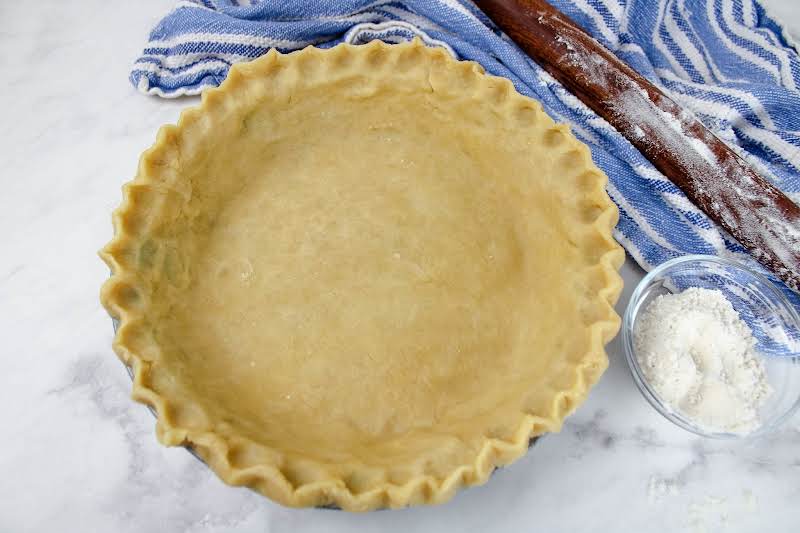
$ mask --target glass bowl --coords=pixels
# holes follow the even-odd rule
[[[800,405],[800,316],[782,293],[765,277],[736,262],[713,256],[688,255],[665,262],[646,275],[633,292],[623,319],[622,331],[625,354],[634,380],[647,401],[666,418],[686,430],[705,437],[724,439],[753,438],[773,431],[792,416]],[[722,291],[745,322],[750,325],[757,342],[755,348],[763,362],[773,393],[760,410],[761,426],[747,434],[709,431],[700,427],[680,412],[663,402],[647,381],[636,356],[633,338],[640,312],[645,309],[653,299],[663,294],[680,292],[690,287],[698,287]]]

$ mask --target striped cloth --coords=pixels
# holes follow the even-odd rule
[[[520,92],[539,100],[554,119],[570,124],[574,133],[590,146],[594,160],[610,177],[608,192],[621,211],[615,237],[639,265],[648,270],[669,259],[688,254],[713,254],[741,261],[781,283],[747,255],[742,247],[693,205],[624,138],[527,57],[468,0],[303,0],[289,1],[183,0],[155,27],[141,56],[135,61],[129,79],[141,92],[166,97],[200,93],[203,88],[220,84],[232,63],[254,58],[273,48],[288,52],[311,44],[326,48],[341,42],[360,44],[375,39],[396,43],[417,36],[430,45],[444,47],[459,58],[480,62],[489,73],[510,78]],[[796,201],[800,200],[800,58],[779,25],[753,0],[549,0],[603,44],[682,105],[692,110],[708,127]],[[781,285],[787,297],[800,311],[800,296]]]

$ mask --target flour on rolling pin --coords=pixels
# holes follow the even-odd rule
[[[506,21],[505,30],[555,78],[619,131],[669,179],[687,195],[688,199],[737,239],[757,260],[774,271],[794,290],[800,291],[800,208],[772,184],[754,171],[742,158],[712,133],[690,112],[685,110],[551,6],[537,0],[528,0],[522,12],[513,12],[514,1],[479,1],[481,7]]]
[[[704,129],[699,132],[688,132],[683,125],[688,121],[698,120],[687,110],[675,109],[675,115],[664,111],[655,105],[644,90],[637,86],[632,86],[613,102],[613,107],[633,121],[626,137],[639,137],[639,142],[646,144],[652,142],[650,132],[659,129],[661,146],[653,149],[668,149],[680,161],[686,172],[696,176],[703,172],[705,178],[696,182],[696,195],[703,197],[722,218],[725,225],[750,236],[752,240],[759,236],[768,239],[770,248],[787,264],[791,264],[800,247],[800,224],[792,224],[786,219],[774,197],[764,195],[759,183],[754,180],[752,173],[747,172],[729,158],[718,158],[709,147],[711,133]],[[733,210],[720,201],[732,194],[756,208]],[[750,251],[758,258],[764,251],[757,248]]]

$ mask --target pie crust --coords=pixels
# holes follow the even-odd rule
[[[617,333],[619,320],[612,307],[623,285],[617,271],[625,256],[611,235],[619,213],[603,189],[607,179],[566,126],[555,124],[534,100],[519,95],[507,79],[489,76],[476,63],[456,61],[441,49],[427,48],[419,42],[391,45],[375,41],[367,45],[304,50],[285,55],[273,51],[255,61],[234,66],[220,88],[204,91],[201,106],[183,111],[177,126],[163,126],[154,145],[142,155],[136,179],[124,186],[124,200],[114,214],[115,237],[100,253],[113,272],[100,293],[105,308],[120,322],[113,349],[134,372],[133,398],[156,410],[158,439],[167,446],[188,445],[228,484],[249,486],[283,505],[334,506],[355,511],[447,501],[461,487],[484,483],[494,468],[519,458],[535,436],[559,430],[563,419],[580,404],[608,364],[603,346]]]

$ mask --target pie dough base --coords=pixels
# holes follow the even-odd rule
[[[536,102],[518,95],[506,80],[485,76],[473,63],[459,63],[418,43],[392,46],[377,44],[275,55],[234,67],[222,88],[204,93],[202,109],[185,112],[177,128],[163,129],[156,146],[143,156],[139,174],[126,188],[126,201],[115,217],[117,236],[102,254],[115,273],[103,290],[103,303],[123,322],[114,348],[137,372],[134,397],[157,407],[159,436],[166,445],[189,444],[228,482],[248,485],[287,505],[336,505],[353,510],[443,501],[460,485],[484,482],[493,467],[522,455],[530,437],[556,430],[608,364],[602,347],[615,333],[619,322],[611,307],[622,285],[616,271],[624,255],[609,235],[618,214],[603,190],[606,177],[592,165],[587,148],[547,117]]]

